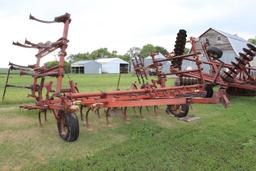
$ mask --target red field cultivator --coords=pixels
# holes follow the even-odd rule
[[[33,43],[26,40],[24,44],[17,42],[12,44],[26,48],[34,48],[39,51],[35,56],[37,60],[35,65],[23,66],[17,65],[10,63],[10,70],[19,70],[21,75],[30,75],[34,78],[32,86],[17,86],[21,88],[27,88],[31,90],[29,96],[35,99],[35,105],[25,105],[20,107],[28,110],[37,109],[39,112],[39,121],[41,125],[41,112],[45,113],[45,117],[47,111],[52,111],[57,121],[57,125],[60,137],[67,141],[76,141],[79,135],[79,123],[75,113],[80,109],[80,115],[83,122],[88,128],[89,124],[89,115],[90,111],[95,111],[98,113],[101,108],[105,110],[106,122],[109,125],[110,110],[113,108],[121,108],[122,113],[124,120],[128,120],[127,107],[138,107],[140,110],[140,118],[143,119],[141,112],[142,107],[153,106],[155,110],[159,105],[168,106],[167,111],[178,117],[186,116],[189,108],[189,104],[196,103],[200,103],[215,104],[221,102],[227,107],[229,101],[226,95],[226,90],[229,85],[238,85],[244,77],[249,81],[256,82],[247,73],[251,68],[247,66],[247,62],[230,65],[225,64],[214,58],[209,57],[210,61],[206,63],[212,66],[214,74],[210,75],[203,73],[202,62],[199,58],[199,54],[193,46],[194,38],[189,39],[192,44],[192,53],[183,56],[186,39],[186,31],[182,30],[178,33],[174,53],[168,54],[166,60],[173,62],[169,73],[164,75],[161,71],[161,62],[165,60],[155,60],[155,54],[152,54],[153,64],[148,67],[144,67],[143,61],[137,57],[134,58],[133,63],[135,72],[138,78],[139,85],[134,83],[130,90],[122,91],[99,92],[91,93],[82,93],[78,91],[77,84],[69,80],[69,88],[63,88],[62,84],[62,80],[64,76],[64,60],[68,43],[68,31],[71,20],[68,13],[55,18],[54,21],[42,21],[30,15],[30,19],[44,23],[64,23],[63,36],[55,42],[37,43]],[[58,65],[52,68],[40,67],[40,62],[43,57],[60,48]],[[166,86],[167,75],[176,75],[182,78],[189,77],[196,78],[197,82],[190,85],[180,83],[170,87]],[[198,68],[190,71],[181,71],[182,60],[190,60],[195,62]],[[250,45],[245,54],[241,55],[241,60],[251,60],[250,56],[255,56],[255,47]],[[155,69],[157,74],[157,80],[153,80],[149,81],[146,70],[150,67]],[[229,72],[224,72],[226,75],[220,75],[220,72],[223,67],[229,68]],[[47,77],[56,77],[56,86],[53,81],[46,82]],[[212,85],[219,85],[219,89],[214,93],[212,89]],[[8,75],[5,87],[15,87],[15,85],[8,85]],[[237,76],[243,72],[244,76],[237,78]],[[88,109],[84,115],[83,108]]]

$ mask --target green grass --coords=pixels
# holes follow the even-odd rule
[[[130,124],[125,124],[119,114],[112,116],[112,127],[106,127],[104,117],[98,119],[92,112],[90,115],[92,129],[88,130],[80,124],[80,136],[77,142],[67,143],[60,139],[57,132],[55,120],[51,114],[48,114],[50,120],[40,128],[37,122],[37,113],[34,111],[19,111],[18,104],[32,102],[32,100],[26,98],[27,90],[13,89],[7,90],[7,97],[5,102],[0,104],[0,170],[107,170],[152,170],[156,171],[163,170],[256,170],[256,119],[255,115],[256,107],[256,97],[231,97],[231,106],[226,109],[221,105],[193,105],[190,114],[202,117],[201,119],[190,123],[179,121],[175,118],[166,115],[164,111],[164,105],[160,110],[160,116],[155,116],[153,112],[143,111],[145,117],[145,121],[140,121],[138,115],[131,110],[128,113],[131,120]],[[77,82],[81,91],[95,91],[116,90],[117,75],[71,75],[71,78]],[[123,75],[121,82],[120,89],[128,89],[132,81],[136,81],[136,77],[129,75]],[[10,79],[11,83],[23,84],[30,83],[32,77],[26,77],[19,79],[17,75]],[[2,90],[5,78],[0,76],[0,94],[2,94]],[[64,78],[68,81],[68,76]]]
[[[8,68],[0,68],[0,74],[6,74],[8,72]]]

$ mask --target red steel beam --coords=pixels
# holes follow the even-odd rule
[[[118,91],[104,92],[86,93],[70,93],[66,94],[66,96],[72,99],[73,98],[83,98],[97,96],[102,97],[106,96],[121,95],[135,95],[141,93],[143,94],[148,93],[152,93],[168,91],[172,91],[185,90],[183,91],[190,89],[203,89],[203,85],[197,84],[195,85],[183,86],[165,87],[161,88],[143,89],[134,90]]]
[[[104,107],[126,107],[143,106],[148,106],[165,105],[170,105],[186,104],[187,102],[187,98],[174,98],[170,99],[151,99],[147,100],[145,99],[141,100],[123,101],[107,102],[109,103],[104,104]]]

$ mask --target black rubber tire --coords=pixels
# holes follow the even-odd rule
[[[69,142],[72,142],[77,140],[79,136],[79,122],[77,117],[75,113],[65,112],[60,111],[59,113],[60,119],[61,120],[57,121],[57,125],[59,134],[62,139]]]
[[[166,112],[169,114],[171,114],[178,118],[184,117],[187,116],[187,115],[189,111],[189,104],[182,104],[180,105],[167,105]]]
[[[167,114],[171,114],[178,118],[184,117],[187,116],[187,115],[189,111],[189,104],[181,104],[179,105],[167,105],[166,112]],[[174,84],[176,85],[174,86],[181,86],[182,84],[181,82],[183,78],[177,77]]]
[[[211,98],[212,97],[214,93],[212,85],[206,84],[204,88],[205,88],[206,93],[205,97],[207,98]]]
[[[207,54],[211,57],[215,59],[220,59],[222,57],[223,53],[223,52],[220,48],[212,46],[211,46],[207,48]]]

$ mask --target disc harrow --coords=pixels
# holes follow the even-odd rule
[[[181,29],[177,34],[177,37],[176,38],[174,52],[175,56],[183,55],[184,53],[186,42],[187,34],[186,30]],[[172,61],[172,64],[175,69],[176,68],[181,69],[182,61],[182,59],[181,58],[177,58]]]
[[[235,57],[236,62],[231,62],[231,64],[227,64],[222,61],[221,58],[223,54],[222,50],[217,47],[208,46],[207,42],[199,42],[204,52],[199,52],[196,46],[195,38],[191,37],[187,42],[191,43],[191,53],[183,55],[184,50],[177,50],[181,43],[177,40],[180,40],[179,36],[181,31],[179,31],[177,38],[176,43],[174,47],[174,51],[182,52],[178,56],[172,53],[166,54],[166,59],[156,61],[154,58],[152,58],[153,62],[151,68],[155,68],[156,71],[158,70],[158,66],[161,62],[165,61],[169,61],[173,64],[170,68],[170,73],[164,73],[156,72],[156,75],[159,79],[160,77],[167,78],[164,76],[171,75],[176,75],[178,76],[175,82],[175,85],[183,86],[190,85],[199,84],[203,84],[207,93],[206,97],[213,97],[213,87],[216,86],[230,94],[256,96],[256,79],[252,73],[256,71],[256,68],[250,65],[250,64],[256,55],[256,47],[251,44],[247,44],[247,48],[243,48],[243,52],[239,52],[239,57]],[[188,61],[192,62],[195,69],[186,70],[182,70],[181,65],[183,61]],[[202,66],[207,64],[211,71],[205,71],[205,67]],[[204,55],[206,60],[202,60],[200,55]],[[182,43],[182,48],[186,47]],[[185,33],[183,29],[181,33]],[[182,41],[183,43],[186,41]],[[160,81],[164,81],[163,79]]]
[[[251,69],[247,67],[250,67],[250,63],[254,58],[256,54],[256,49],[253,45],[249,44],[247,44],[248,48],[243,48],[243,53],[240,52],[239,54],[240,56],[235,58],[236,60],[236,62],[232,62],[230,63],[234,66],[227,71],[224,71],[222,77],[225,81],[230,82],[248,81],[255,82],[256,80],[251,76],[250,71]]]

